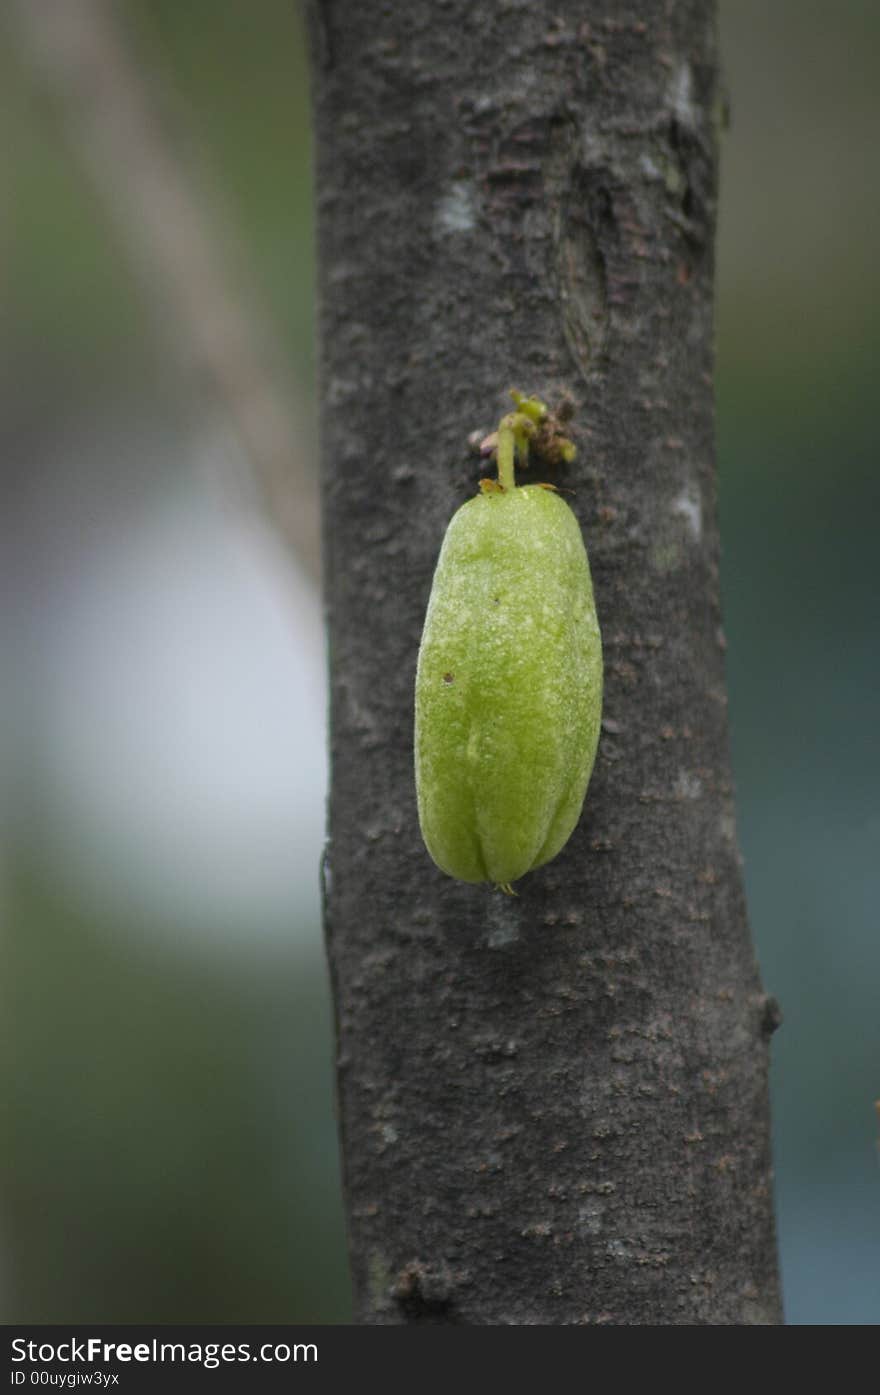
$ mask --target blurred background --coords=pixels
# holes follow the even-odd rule
[[[324,656],[315,568],[313,270],[307,80],[298,10],[292,0],[1,0],[0,86],[5,142],[0,243],[6,276],[0,344],[4,478],[2,593],[7,642],[2,687],[4,981],[0,1235],[0,1322],[346,1322],[350,1314],[333,1106],[331,1012],[319,922],[318,867],[324,818]],[[765,985],[782,1000],[786,1023],[774,1040],[773,1097],[778,1211],[787,1317],[792,1324],[880,1322],[880,1020],[878,679],[877,287],[880,9],[866,0],[721,0],[722,34],[733,121],[724,143],[718,264],[718,388],[724,590],[734,760],[751,917]],[[281,463],[292,461],[297,490],[280,487]]]

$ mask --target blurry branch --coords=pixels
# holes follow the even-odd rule
[[[317,483],[289,400],[291,389],[276,371],[285,358],[253,297],[233,277],[228,228],[177,152],[163,126],[158,101],[122,27],[116,7],[107,0],[14,0],[12,10],[25,59],[58,105],[69,140],[119,232],[169,347],[195,384],[207,386],[213,416],[233,429],[267,497],[274,519],[312,579],[320,572]]]

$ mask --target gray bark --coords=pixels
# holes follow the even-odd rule
[[[315,0],[310,12],[316,130],[327,619],[330,633],[332,790],[324,871],[326,923],[338,1022],[338,1091],[356,1313],[364,1323],[772,1323],[780,1320],[768,1134],[767,1048],[777,1009],[763,994],[750,943],[734,826],[719,606],[712,374],[712,282],[719,99],[714,6],[706,0],[415,0],[394,4]],[[588,543],[606,658],[605,721],[581,824],[560,858],[519,882],[517,899],[448,879],[431,864],[419,834],[412,771],[413,673],[433,568],[449,516],[478,486],[469,433],[493,428],[511,385],[551,400],[573,398],[577,461],[542,476],[567,489]]]

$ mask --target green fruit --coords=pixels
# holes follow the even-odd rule
[[[512,487],[512,439],[507,444],[505,470],[499,436],[499,483],[461,506],[450,522],[438,560],[419,653],[415,697],[415,775],[421,831],[430,855],[443,872],[469,883],[492,882],[509,890],[510,882],[553,858],[567,842],[579,819],[596,752],[601,717],[602,653],[588,560],[577,518],[559,495],[539,486]]]

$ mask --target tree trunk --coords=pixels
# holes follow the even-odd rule
[[[314,0],[310,12],[316,128],[327,618],[330,632],[332,790],[324,874],[326,921],[338,1025],[338,1090],[356,1314],[366,1323],[775,1323],[779,1318],[767,1109],[767,1046],[777,1009],[762,993],[749,937],[736,842],[726,724],[713,446],[712,297],[717,138],[721,119],[713,4],[706,0],[412,0],[396,4]],[[550,399],[573,398],[577,461],[542,476],[567,489],[588,543],[607,663],[603,734],[582,820],[564,853],[517,884],[518,898],[445,878],[420,841],[413,778],[413,674],[434,564],[449,516],[478,486],[468,435],[494,426],[510,386]]]

